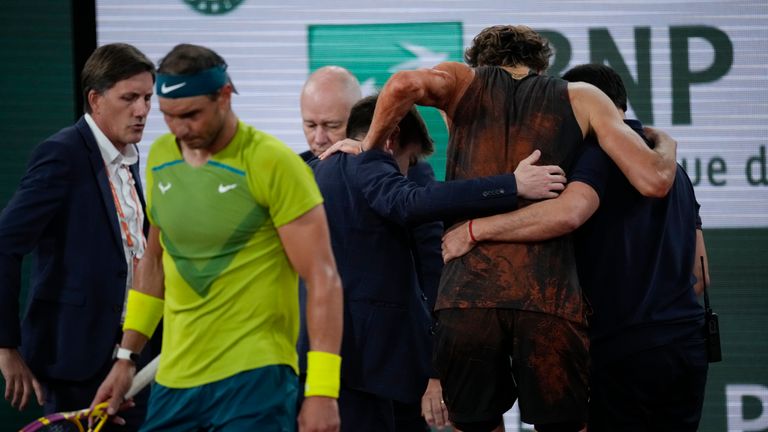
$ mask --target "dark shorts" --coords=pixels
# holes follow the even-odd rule
[[[670,431],[681,432],[697,430],[701,416],[708,365],[704,338],[700,336],[683,341],[635,353],[606,365],[595,364],[592,373],[592,390],[590,404],[589,432],[618,431]]]
[[[499,421],[518,399],[522,422],[538,425],[573,423],[580,424],[586,422],[587,414],[589,360],[588,355],[588,336],[584,327],[567,320],[547,314],[507,309],[447,309],[436,312],[439,324],[435,344],[434,361],[442,382],[444,398],[452,421],[458,425]]]
[[[273,432],[292,432],[296,430],[296,400],[298,388],[298,378],[289,366],[281,365],[273,365],[246,371],[225,379],[200,386],[180,389],[166,387],[159,384],[153,384],[146,421],[141,432],[183,432],[203,430],[214,430],[224,432],[254,431]]]

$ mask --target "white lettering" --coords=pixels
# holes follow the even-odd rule
[[[727,422],[729,432],[765,431],[768,427],[768,387],[757,384],[731,384],[726,386]],[[744,418],[743,407],[743,399],[746,397],[752,397],[758,399],[762,407],[762,411],[758,417],[750,419]]]

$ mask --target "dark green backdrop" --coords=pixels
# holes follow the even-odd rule
[[[79,37],[73,30],[82,31],[82,12],[72,13],[76,0],[69,2],[53,0],[29,0],[25,2],[4,2],[0,22],[0,48],[2,63],[0,70],[0,128],[2,135],[0,146],[0,208],[4,207],[18,184],[31,150],[39,141],[75,120],[79,114],[75,86],[75,64],[82,64],[82,50],[90,51],[88,35]],[[768,228],[736,230],[706,230],[705,234],[711,262],[712,286],[712,304],[721,317],[725,361],[711,366],[701,431],[726,431],[725,384],[758,384],[768,387],[768,274]],[[7,403],[0,401],[0,431],[15,430],[41,413],[37,407],[20,414],[12,411]],[[744,398],[743,403],[746,418],[755,418],[764,413],[755,398]],[[90,33],[95,33],[94,28],[86,29]]]

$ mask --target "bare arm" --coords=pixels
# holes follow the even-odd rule
[[[307,323],[311,349],[338,354],[341,346],[343,292],[330,245],[330,237],[323,205],[318,206],[291,222],[278,228],[280,238],[290,262],[307,285]],[[312,244],[313,248],[307,248],[306,244]]]
[[[157,298],[164,299],[164,272],[162,264],[162,247],[160,243],[160,229],[151,225],[147,241],[147,245],[144,255],[137,266],[134,286],[132,289]],[[140,352],[148,340],[146,336],[132,330],[128,330],[124,334],[121,342],[121,346],[135,352]]]
[[[602,148],[618,166],[630,182],[642,195],[652,197],[662,197],[666,195],[673,183],[676,171],[676,142],[665,134],[656,136],[656,146],[651,150],[642,139],[629,127],[623,121],[617,109],[608,97],[594,86],[580,83],[569,83],[568,87],[572,106],[584,133],[594,131]]]
[[[548,240],[571,232],[583,224],[599,207],[599,198],[595,190],[583,182],[571,182],[558,198],[542,201],[512,212],[472,220],[472,233],[476,241],[471,240],[469,230],[469,222],[464,223],[444,235],[443,240],[443,257],[445,262],[464,255],[474,247],[475,241],[530,242]]]
[[[144,255],[137,266],[134,285],[132,289],[157,298],[164,298],[164,271],[162,265],[162,248],[159,237],[161,231],[156,227],[151,225],[147,241],[147,245]],[[107,412],[112,415],[118,411],[122,404],[124,396],[128,391],[133,381],[133,377],[136,371],[133,363],[127,360],[117,360],[114,364],[111,371],[99,388],[91,405],[92,407],[107,400],[111,400]],[[146,336],[134,330],[126,330],[123,335],[120,346],[136,353],[141,352],[148,340]],[[122,423],[122,418],[117,420]]]
[[[436,107],[446,112],[451,117],[457,97],[461,94],[473,75],[472,69],[459,63],[448,62],[437,65],[434,69],[424,69],[396,72],[386,83],[379,96],[370,129],[363,143],[363,149],[382,148],[398,123],[414,104]]]
[[[318,205],[308,212],[289,223],[278,228],[278,233],[290,262],[306,283],[307,293],[306,321],[311,351],[321,351],[336,354],[340,352],[343,321],[343,291],[330,244],[330,237],[323,205]],[[305,398],[299,417],[299,426],[301,431],[336,431],[340,424],[336,399],[319,396]],[[308,243],[313,247],[307,248]]]
[[[693,272],[697,280],[696,284],[694,286],[694,290],[697,296],[702,294],[704,289],[704,283],[705,279],[709,289],[710,281],[710,277],[708,267],[708,259],[702,230],[699,227],[696,231],[696,252],[693,270]],[[703,256],[703,268],[702,265],[702,258]]]

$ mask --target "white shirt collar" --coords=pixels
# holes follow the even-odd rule
[[[134,143],[126,146],[123,153],[120,153],[115,146],[100,129],[90,114],[86,113],[84,117],[94,136],[103,159],[107,165],[117,164],[134,165],[138,160],[138,152]]]

